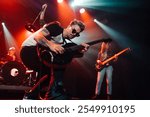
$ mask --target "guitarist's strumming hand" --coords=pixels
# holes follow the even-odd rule
[[[104,63],[98,59],[97,60],[97,64],[102,65],[104,65]]]
[[[57,54],[63,54],[64,52],[64,48],[59,44],[54,43],[50,41],[49,42],[48,47],[49,47],[51,51],[55,52]]]
[[[96,65],[95,66],[97,70],[101,68],[101,66],[105,65],[103,63],[103,62],[98,59],[96,61]]]
[[[85,43],[81,43],[81,44],[84,48],[79,52],[83,53],[85,52],[89,49],[89,45]]]

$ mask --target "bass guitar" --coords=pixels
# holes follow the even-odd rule
[[[45,62],[49,64],[51,63],[51,58],[53,55],[53,64],[57,64],[61,65],[70,63],[72,59],[76,57],[77,53],[78,55],[80,51],[81,50],[85,47],[84,46],[75,44],[76,43],[68,43],[63,46],[63,47],[65,50],[63,54],[57,54],[51,51],[49,48],[41,46],[38,46],[39,53],[42,60]],[[89,42],[87,44],[91,46],[92,45],[102,42],[109,42],[113,40],[109,38],[106,39],[100,39]]]
[[[120,55],[129,50],[132,50],[130,48],[126,48],[124,49],[111,57],[107,59],[102,62],[99,61],[101,60],[97,60],[97,62],[95,66],[98,71],[102,70],[106,65],[108,63],[113,60]]]

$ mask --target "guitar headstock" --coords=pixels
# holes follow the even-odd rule
[[[107,39],[103,39],[103,42],[111,42],[113,40],[110,38],[105,38]]]
[[[128,47],[129,48],[126,48],[127,53],[128,52],[131,52],[132,50],[132,49]]]

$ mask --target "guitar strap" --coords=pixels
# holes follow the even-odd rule
[[[76,45],[77,45],[75,42],[72,41],[73,40],[67,39],[69,41],[75,44]],[[65,40],[66,41],[66,40]],[[66,42],[67,43],[67,42]]]
[[[55,80],[54,75],[54,64],[53,66],[54,57],[52,53],[50,51],[49,53],[51,56],[51,62],[50,67],[51,65],[50,70],[50,74],[51,72],[50,77],[50,78],[48,90],[50,90],[51,87],[54,82],[54,78]]]
[[[41,55],[40,56],[39,46],[41,46],[37,44],[36,49],[37,54],[40,61],[42,62]]]
[[[62,35],[63,43],[66,44],[67,44],[67,42],[63,36]]]

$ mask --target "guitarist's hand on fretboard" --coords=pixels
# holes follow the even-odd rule
[[[116,62],[118,60],[118,56],[116,55],[114,55],[114,60],[112,61]]]
[[[81,43],[81,46],[83,46],[83,49],[79,52],[83,53],[86,52],[89,48],[90,45],[89,45],[85,43]]]

